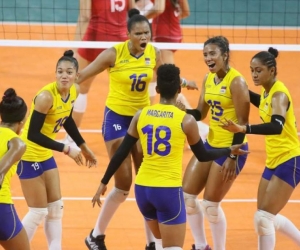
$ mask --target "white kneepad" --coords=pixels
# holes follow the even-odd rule
[[[256,211],[254,218],[255,229],[257,234],[262,236],[265,235],[270,235],[275,234],[275,230],[274,223],[275,215],[272,214],[262,210],[257,210],[259,211]]]
[[[47,220],[60,220],[63,216],[63,201],[61,200],[57,200],[57,201],[50,203],[48,203],[48,207],[47,205],[48,211]]]
[[[197,200],[197,195],[194,195],[188,194],[184,192],[183,195],[184,195],[184,199],[186,208],[186,212],[189,216],[190,215],[196,214],[200,212],[200,203],[198,199]]]
[[[87,94],[79,94],[74,104],[74,106],[73,110],[76,112],[80,113],[84,113],[86,111],[87,105]]]
[[[41,223],[48,214],[48,212],[47,208],[37,208],[29,207],[29,212],[24,218],[22,222],[22,223],[27,225],[32,223],[38,225],[42,224]]]
[[[207,219],[210,223],[217,223],[219,220],[219,207],[220,203],[218,202],[213,202],[205,200],[204,199],[201,203],[201,209],[203,213]]]
[[[156,91],[156,87],[157,83],[155,82],[150,82],[148,89],[149,93],[150,98],[151,97],[155,97],[157,92]]]
[[[125,191],[117,188],[115,186],[110,193],[109,194],[109,195],[111,199],[112,200],[117,203],[121,203],[125,201],[129,193],[129,191]]]

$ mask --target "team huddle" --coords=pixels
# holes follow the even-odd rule
[[[181,88],[198,89],[196,83],[182,77],[179,67],[175,66],[173,58],[174,51],[161,50],[150,43],[151,39],[160,42],[181,42],[181,35],[176,38],[176,32],[168,34],[159,31],[159,16],[164,14],[186,17],[184,13],[189,11],[187,1],[165,0],[150,2],[142,16],[138,9],[130,9],[125,24],[116,20],[126,20],[128,7],[137,7],[141,0],[101,1],[89,0],[92,18],[104,18],[98,12],[111,11],[115,19],[109,21],[112,26],[126,26],[126,34],[111,32],[107,38],[103,30],[96,40],[119,41],[112,47],[104,50],[78,49],[76,59],[72,50],[66,51],[56,64],[55,81],[46,85],[34,95],[27,118],[27,105],[12,87],[4,92],[0,106],[0,244],[4,249],[29,250],[31,241],[39,225],[44,221],[44,229],[49,250],[62,250],[62,228],[63,206],[58,169],[52,150],[60,152],[74,160],[77,165],[83,165],[84,158],[88,167],[97,166],[97,159],[78,130],[87,102],[87,94],[95,75],[107,70],[109,77],[109,92],[105,104],[102,128],[103,137],[110,161],[92,200],[93,205],[102,206],[94,226],[83,241],[89,250],[106,250],[105,233],[110,221],[121,203],[126,200],[133,181],[136,201],[144,220],[146,235],[146,250],[183,250],[187,220],[195,241],[191,250],[212,250],[206,239],[204,227],[204,217],[209,222],[214,250],[226,250],[226,216],[220,204],[247,162],[248,146],[246,134],[264,135],[266,139],[266,161],[258,188],[257,209],[254,215],[255,230],[258,236],[258,250],[275,250],[275,230],[283,233],[300,247],[300,232],[290,220],[280,214],[300,180],[300,148],[292,99],[288,89],[277,77],[277,57],[279,52],[274,48],[254,54],[249,64],[254,85],[262,87],[260,94],[250,91],[243,75],[229,64],[230,55],[229,42],[225,36],[216,36],[204,41],[203,56],[208,72],[203,79],[198,105],[194,110],[181,93]],[[17,172],[28,208],[27,214],[20,220],[13,204],[10,181]],[[249,119],[250,104],[258,108],[262,123],[253,125]],[[186,140],[194,154],[183,172],[182,162]],[[209,131],[204,141],[199,130],[199,122],[209,115]],[[114,175],[115,184],[103,203],[99,199],[107,190],[107,184]],[[62,127],[69,134],[63,142],[56,141],[56,136]],[[91,40],[95,19],[80,40]],[[151,97],[154,90],[160,96],[157,104]],[[197,198],[203,190],[203,201]],[[137,176],[132,177],[132,166]],[[120,19],[115,15],[124,15]]]

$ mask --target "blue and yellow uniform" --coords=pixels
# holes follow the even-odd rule
[[[142,110],[137,124],[137,128],[143,151],[143,161],[135,180],[135,190],[137,203],[142,213],[147,220],[156,219],[161,223],[170,224],[179,224],[185,222],[185,209],[182,190],[182,166],[183,150],[186,136],[182,129],[182,122],[186,114],[173,105],[167,105],[157,104],[152,106],[146,107]]]
[[[31,122],[35,122],[30,119],[35,107],[35,98],[34,98],[31,105],[30,115],[25,124],[21,136],[22,140],[26,143],[27,148],[18,166],[18,174],[21,179],[32,178],[41,175],[45,171],[56,167],[56,164],[53,158],[53,151],[50,149],[41,146],[29,140],[28,139],[28,130]],[[41,130],[41,133],[55,141],[55,139],[57,134],[63,125],[66,120],[70,115],[74,103],[77,97],[77,91],[75,85],[71,86],[67,99],[63,100],[57,88],[57,84],[58,83],[54,82],[47,85],[40,90],[37,95],[44,91],[48,91],[52,95],[53,99],[53,104],[46,116],[45,121]]]
[[[259,113],[262,120],[265,124],[271,122],[272,112],[272,98],[275,92],[279,92],[283,93],[289,98],[289,105],[286,114],[284,126],[281,134],[271,135],[265,135],[267,159],[266,160],[266,168],[273,170],[271,171],[266,170],[262,176],[268,180],[272,178],[267,173],[271,174],[275,171],[275,175],[284,180],[294,187],[300,182],[300,146],[297,132],[296,121],[291,95],[285,85],[280,81],[276,81],[265,98],[265,90],[262,91],[259,108]],[[290,174],[286,173],[290,170]]]
[[[10,184],[12,176],[16,173],[17,168],[16,164],[11,167],[7,172],[4,177],[1,187],[0,192],[0,241],[8,240],[12,238],[18,234],[22,230],[22,225],[18,217],[14,207],[11,192]],[[0,127],[0,159],[5,155],[8,150],[8,145],[10,140],[19,136],[15,132],[8,128]]]
[[[109,69],[109,80],[110,78],[109,93],[106,102],[106,106],[103,125],[102,129],[105,142],[111,140],[125,136],[126,133],[132,118],[138,110],[139,110],[150,104],[148,89],[148,86],[153,76],[153,70],[156,65],[156,49],[151,44],[147,44],[144,53],[137,57],[131,55],[128,46],[128,41],[114,45],[116,52],[116,58],[114,66]]]
[[[205,101],[210,107],[209,127],[209,131],[207,139],[207,143],[205,143],[206,149],[218,148],[222,148],[229,147],[232,143],[234,134],[230,132],[223,129],[220,125],[220,121],[225,119],[238,122],[232,97],[230,89],[231,84],[233,80],[237,77],[242,76],[238,71],[231,67],[225,76],[222,81],[218,84],[215,83],[215,79],[216,73],[209,73],[206,80],[205,85]],[[248,155],[238,156],[237,165],[237,175],[244,166],[247,156]],[[222,157],[219,159],[215,160],[215,162],[222,166],[227,157]],[[245,145],[243,149],[247,150],[249,145]],[[247,142],[247,138],[245,136],[244,142]]]

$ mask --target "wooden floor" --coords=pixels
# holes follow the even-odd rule
[[[101,177],[108,163],[108,159],[100,131],[102,120],[105,100],[108,90],[108,78],[105,71],[96,78],[89,95],[87,111],[82,126],[84,138],[97,155],[99,163],[98,168],[88,169],[84,167],[79,167],[66,156],[60,153],[55,153],[60,172],[62,192],[64,199],[65,206],[63,222],[63,250],[85,250],[84,239],[93,227],[100,209],[91,207],[91,199],[98,186]],[[251,250],[257,249],[257,241],[253,226],[253,216],[256,209],[256,194],[259,180],[264,167],[265,153],[263,136],[248,136],[251,153],[248,158],[245,169],[235,182],[222,205],[226,213],[228,226],[227,237],[227,249],[232,250],[246,249]],[[39,89],[46,84],[55,80],[55,67],[57,60],[63,53],[64,49],[26,48],[0,48],[1,59],[0,64],[0,94],[8,87],[14,87],[19,95],[23,96],[28,104]],[[106,242],[108,249],[140,250],[144,249],[145,239],[142,217],[139,212],[134,199],[134,194],[131,190],[128,200],[121,205],[107,229],[107,238]],[[294,104],[297,120],[300,121],[300,102],[299,79],[298,75],[300,62],[300,53],[292,52],[281,52],[278,59],[278,78],[288,86],[294,100]],[[180,67],[183,76],[189,79],[196,80],[199,86],[207,69],[202,59],[202,51],[176,51],[175,60]],[[259,92],[260,88],[253,85],[250,77],[249,62],[254,52],[233,51],[230,56],[230,64],[244,74],[251,89]],[[287,216],[300,228],[300,192],[297,188],[290,201],[281,213]],[[18,179],[14,177],[12,185],[13,195],[15,199],[15,205],[21,219],[27,211]],[[43,231],[43,226],[40,226],[32,242],[32,250],[47,250],[46,240]],[[276,249],[300,249],[283,236],[278,235]],[[192,105],[196,106],[200,92],[183,90]],[[193,242],[190,230],[188,225],[184,249],[188,250]],[[258,111],[251,107],[250,123],[259,122]],[[183,167],[185,167],[192,154],[188,149],[185,149]],[[206,227],[208,243],[212,244],[211,236],[208,223]],[[64,133],[59,133],[59,138],[63,137]],[[113,184],[109,184],[109,191]]]

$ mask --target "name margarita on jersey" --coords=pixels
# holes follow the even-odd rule
[[[162,118],[173,118],[173,112],[166,111],[154,110],[148,110],[147,115],[148,116],[150,116]]]

